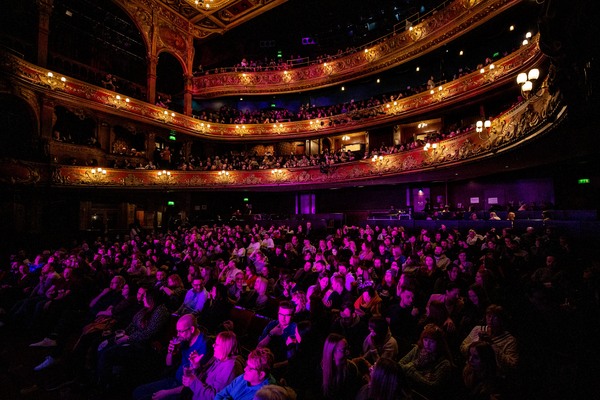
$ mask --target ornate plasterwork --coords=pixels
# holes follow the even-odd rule
[[[167,177],[160,177],[156,171],[108,169],[105,175],[92,172],[90,167],[53,166],[49,174],[46,165],[42,165],[5,160],[0,163],[0,169],[5,183],[18,184],[33,184],[47,181],[56,186],[135,188],[203,189],[226,188],[238,189],[267,186],[298,188],[304,185],[328,187],[332,185],[391,177],[402,174],[416,174],[427,170],[453,167],[460,163],[475,161],[501,153],[543,135],[551,125],[561,121],[566,114],[566,109],[561,103],[560,93],[551,94],[543,88],[535,97],[508,110],[494,120],[488,132],[484,135],[473,130],[450,139],[439,142],[437,148],[425,152],[422,148],[384,156],[379,161],[366,160],[334,165],[324,169],[318,167],[281,170],[276,174],[271,170],[215,172],[174,171]]]
[[[55,98],[80,108],[99,110],[107,114],[126,115],[128,119],[168,129],[174,129],[183,134],[215,140],[242,140],[257,141],[275,137],[279,140],[304,139],[308,133],[312,137],[324,136],[343,132],[364,130],[390,123],[425,112],[433,112],[438,109],[461,103],[472,97],[505,85],[513,85],[516,74],[526,68],[530,68],[543,62],[543,57],[538,49],[536,39],[527,46],[523,46],[513,53],[496,62],[494,69],[486,69],[483,74],[477,71],[450,82],[432,94],[428,91],[353,113],[342,114],[321,119],[274,124],[262,124],[242,125],[209,123],[167,110],[149,103],[133,99],[115,106],[117,93],[67,77],[63,85],[51,89],[45,79],[49,71],[36,66],[9,54],[0,52],[0,74],[7,75],[13,86],[22,86],[37,93],[42,93],[51,99]]]
[[[148,43],[151,43],[149,35],[152,30],[153,22],[152,15],[156,15],[158,22],[169,25],[172,29],[180,32],[184,35],[191,35],[196,38],[203,39],[213,34],[221,34],[287,1],[288,0],[207,0],[202,4],[196,5],[194,0],[113,0],[125,9],[140,29]],[[209,4],[208,9],[205,4]]]
[[[518,4],[522,0],[456,0],[408,30],[391,34],[377,42],[370,43],[360,48],[355,52],[329,62],[281,71],[248,72],[240,71],[198,76],[194,78],[193,96],[208,98],[245,94],[272,94],[302,91],[330,86],[383,71],[420,56],[479,26],[508,8]]]

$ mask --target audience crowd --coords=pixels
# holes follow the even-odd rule
[[[1,329],[17,329],[37,341],[31,347],[49,348],[51,353],[34,368],[40,372],[61,365],[69,372],[67,384],[79,384],[88,394],[108,398],[118,390],[133,390],[134,399],[275,399],[412,399],[449,399],[549,398],[566,393],[560,375],[573,369],[587,342],[579,332],[578,314],[587,316],[581,324],[595,327],[598,314],[598,265],[580,259],[568,239],[551,230],[518,232],[511,230],[463,233],[442,225],[435,231],[408,232],[401,227],[345,226],[334,233],[314,230],[310,222],[297,226],[182,226],[166,233],[146,232],[133,225],[130,234],[116,239],[103,238],[37,254],[17,253],[0,272]]]

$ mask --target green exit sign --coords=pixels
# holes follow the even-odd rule
[[[169,206],[174,206],[175,204],[175,202],[173,201],[168,201],[167,204]]]
[[[578,184],[588,184],[590,183],[590,179],[588,178],[582,178],[578,180]]]

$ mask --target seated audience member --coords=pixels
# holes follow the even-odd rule
[[[468,258],[468,253],[466,249],[462,249],[458,254],[458,259],[454,262],[460,269],[463,275],[466,276],[468,281],[471,282],[474,278],[475,272],[476,274],[475,268],[472,262]]]
[[[88,315],[91,318],[96,318],[99,312],[104,311],[108,308],[113,306],[119,302],[122,298],[122,290],[126,282],[122,276],[114,276],[111,280],[109,286],[105,288],[95,297],[90,301]]]
[[[221,283],[217,283],[210,290],[207,301],[200,315],[200,319],[205,327],[212,333],[217,331],[218,326],[220,326],[224,319],[224,316],[229,315],[230,310],[233,306],[229,300],[228,300],[226,287]]]
[[[323,399],[340,400],[353,400],[359,388],[362,384],[359,373],[359,369],[355,363],[347,358],[349,353],[348,343],[344,337],[338,334],[332,333],[326,339],[324,344],[321,365],[322,375],[321,396]]]
[[[85,377],[86,370],[91,370],[91,366],[86,364],[86,360],[90,360],[95,361],[95,356],[96,350],[101,341],[105,330],[114,330],[126,328],[131,322],[133,318],[143,307],[143,299],[147,290],[143,287],[138,288],[134,283],[126,283],[121,290],[121,300],[113,306],[110,306],[105,310],[98,312],[95,320],[83,327],[81,334],[79,338],[74,346],[70,355],[71,359],[73,376],[80,381]]]
[[[243,374],[234,379],[232,382],[215,395],[214,400],[252,400],[257,392],[263,387],[270,384],[274,384],[275,380],[270,373],[274,363],[274,357],[270,350],[266,348],[258,348],[250,352]]]
[[[342,306],[338,317],[334,321],[331,327],[331,332],[339,334],[345,337],[348,343],[349,355],[352,358],[358,357],[363,354],[363,343],[369,332],[368,321],[357,315],[356,310],[352,304],[346,301]]]
[[[307,307],[308,300],[305,292],[299,290],[292,293],[291,301],[295,306],[294,316],[293,320],[297,323],[306,320],[310,320],[310,312]]]
[[[466,280],[463,279],[461,271],[459,266],[455,264],[449,264],[446,270],[444,275],[437,279],[434,285],[434,289],[433,293],[440,294],[444,293],[449,283],[453,281],[459,289],[459,293],[466,293],[467,284]]]
[[[39,303],[43,304],[55,295],[57,283],[61,280],[61,276],[55,270],[53,263],[48,262],[42,267],[38,282],[31,291],[29,297],[19,301],[11,308],[9,315],[12,320],[18,323],[24,323],[30,320],[36,308]]]
[[[344,277],[338,274],[334,274],[331,278],[331,288],[327,291],[323,297],[323,302],[326,308],[330,310],[339,310],[344,300],[350,298],[349,293],[345,289],[344,285],[345,281]]]
[[[434,324],[428,324],[423,330],[417,343],[410,352],[403,357],[399,363],[406,375],[408,380],[413,384],[418,391],[422,392],[427,396],[433,397],[438,395],[449,388],[450,379],[452,374],[452,359],[442,330]]]
[[[183,303],[187,293],[184,287],[183,282],[180,276],[176,274],[168,275],[166,285],[161,285],[160,289],[166,297],[166,304],[170,311],[174,312],[179,310],[179,309]],[[192,289],[193,292],[193,286]]]
[[[390,327],[391,333],[397,340],[400,354],[404,354],[409,351],[410,347],[417,339],[417,328],[419,313],[419,309],[414,305],[415,299],[415,288],[412,286],[400,286],[399,302],[391,305],[388,309],[386,315],[386,319]]]
[[[255,282],[254,286],[254,290],[245,293],[242,297],[238,303],[240,306],[259,312],[265,309],[269,300],[269,297],[267,293],[268,287],[268,280],[264,277],[258,277]]]
[[[429,299],[428,305],[433,301],[438,301],[442,303],[446,307],[449,316],[453,321],[455,326],[458,326],[462,318],[462,314],[464,310],[464,302],[460,295],[460,289],[455,282],[449,282],[446,286],[445,290],[445,294],[432,294]]]
[[[486,309],[486,325],[479,326],[475,326],[461,344],[461,351],[464,357],[468,356],[469,347],[473,342],[484,341],[491,345],[495,353],[500,374],[506,374],[514,372],[519,362],[519,353],[516,338],[506,331],[504,327],[505,314],[503,307],[493,304]]]
[[[112,367],[123,366],[125,373],[138,372],[139,366],[149,363],[155,354],[151,346],[152,340],[158,337],[166,328],[169,320],[170,314],[165,305],[160,303],[160,294],[155,291],[147,291],[144,296],[143,301],[144,306],[138,313],[134,315],[133,320],[125,330],[125,335],[99,348],[97,369],[98,381],[105,389],[114,388],[115,378]]]
[[[318,339],[314,332],[310,321],[305,320],[298,323],[295,335],[289,337],[286,342],[287,346],[287,357],[288,361],[287,368],[284,379],[286,383],[293,388],[301,398],[309,398],[316,385],[315,368],[319,361],[320,355],[318,351],[320,344]]]
[[[371,370],[369,383],[364,385],[357,394],[356,400],[370,400],[375,399],[398,400],[407,400],[413,398],[407,393],[410,393],[402,370],[396,361],[386,358],[381,358],[372,366]]]
[[[297,396],[295,392],[291,387],[275,385],[266,385],[261,388],[254,396],[253,400],[296,400]]]
[[[244,285],[244,275],[242,271],[240,271],[235,274],[234,280],[228,284],[226,282],[228,296],[229,300],[232,304],[237,304],[240,300],[246,291],[246,287]]]
[[[475,325],[485,325],[485,315],[489,302],[481,287],[474,284],[469,287],[465,301],[465,306],[462,318],[459,327],[460,335],[465,338]]]
[[[372,364],[376,363],[379,358],[383,357],[395,360],[398,355],[398,346],[396,340],[391,334],[388,324],[384,318],[380,317],[372,317],[369,321],[369,334],[363,342],[362,357]]]
[[[185,369],[191,366],[191,360],[194,356],[198,357],[198,361],[207,354],[207,344],[203,333],[199,330],[196,318],[193,314],[187,314],[180,317],[176,323],[177,336],[170,341],[167,351],[166,360],[165,360],[167,367],[173,366],[175,361],[174,356],[181,356],[181,362],[174,375],[161,380],[143,385],[134,390],[133,394],[134,400],[154,400],[179,398],[184,387],[182,381]]]
[[[279,304],[278,319],[267,324],[259,338],[258,348],[268,347],[271,351],[274,357],[275,363],[280,363],[286,360],[287,348],[286,342],[289,337],[295,335],[297,326],[295,322],[292,322],[294,310],[294,305],[289,302],[285,301]]]
[[[381,316],[381,306],[382,300],[377,292],[373,286],[368,286],[357,299],[354,304],[355,309],[357,314],[362,318],[368,319],[373,316]]]
[[[472,400],[493,400],[502,398],[502,386],[497,371],[497,366],[495,353],[491,345],[486,342],[474,342],[469,345],[467,362],[462,372],[463,382],[466,388],[465,399]]]
[[[192,288],[188,290],[183,301],[183,302],[175,314],[180,315],[188,313],[198,314],[202,312],[208,296],[208,294],[204,286],[204,282],[202,278],[198,277],[193,279],[192,284]]]
[[[381,309],[387,309],[391,303],[395,301],[396,297],[396,291],[397,283],[396,278],[398,271],[398,265],[394,260],[392,263],[392,268],[386,271],[382,280],[377,286],[377,292],[382,301]],[[394,265],[396,267],[394,270]]]
[[[210,400],[214,399],[215,395],[232,382],[238,376],[244,372],[245,361],[238,353],[238,342],[235,333],[230,331],[224,331],[219,333],[216,337],[214,345],[214,353],[212,358],[202,366],[202,361],[203,355],[197,352],[190,353],[190,360],[191,366],[194,370],[193,374],[184,374],[182,379],[183,383],[193,394],[192,400]]]

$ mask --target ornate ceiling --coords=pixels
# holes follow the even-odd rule
[[[222,34],[231,29],[273,8],[286,2],[288,0],[179,0],[154,0],[186,19],[194,26],[194,35],[198,38],[204,38],[215,33]],[[142,0],[142,2],[153,1],[151,0]]]

